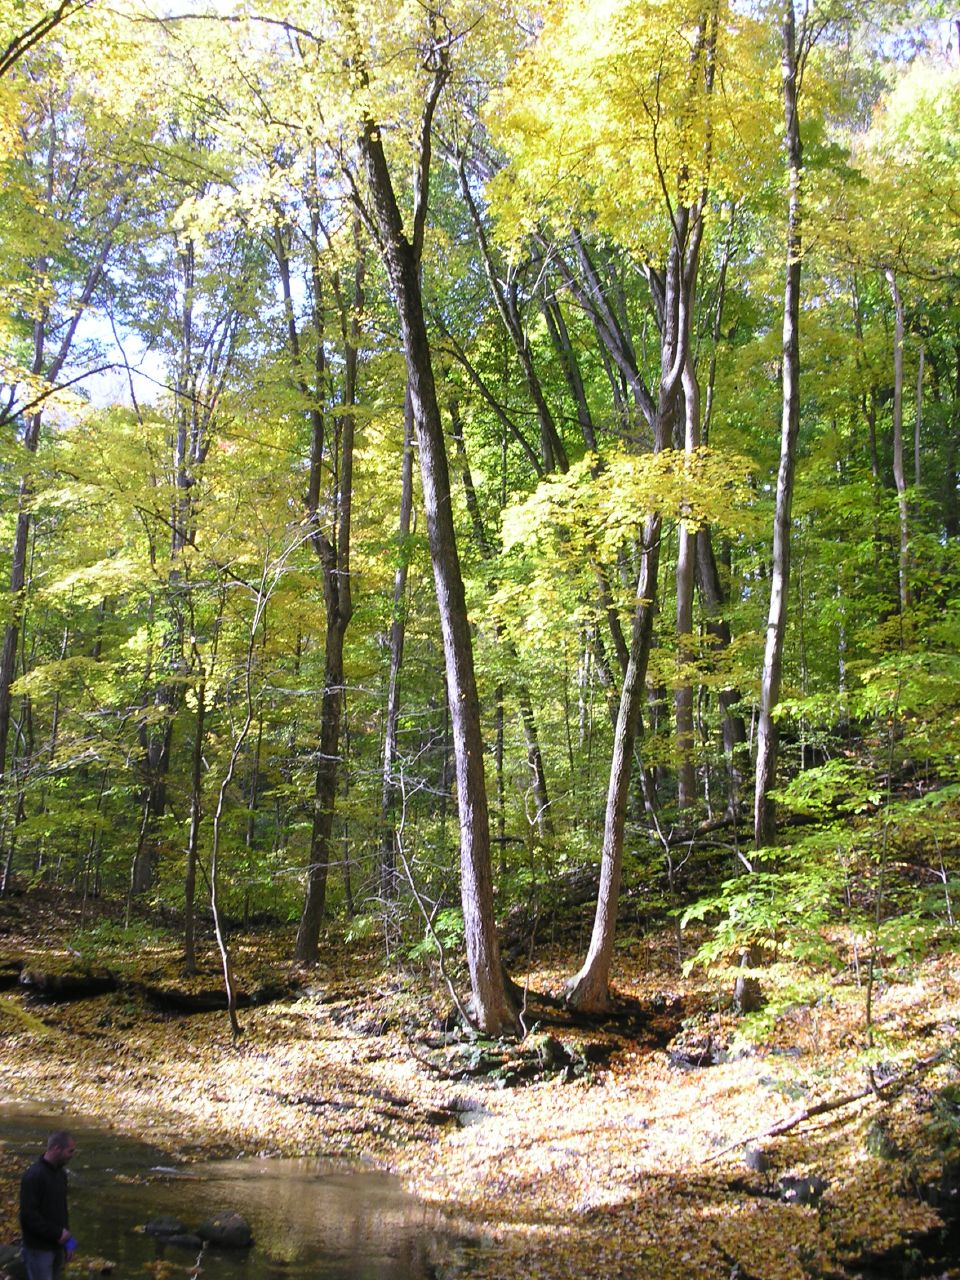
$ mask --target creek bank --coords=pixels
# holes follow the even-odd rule
[[[90,999],[107,993],[121,993],[131,998],[140,999],[158,1010],[189,1015],[227,1010],[227,1002],[222,986],[193,989],[182,984],[164,984],[142,980],[106,968],[79,966],[54,970],[36,967],[24,961],[12,961],[0,969],[0,988],[9,990],[19,985],[29,997],[45,1004],[58,1004]],[[295,978],[262,982],[251,989],[236,990],[236,1006],[243,1010],[295,997],[300,985]]]
[[[8,1106],[0,1107],[0,1136],[22,1169],[53,1122],[67,1123],[77,1140],[77,1153],[69,1168],[71,1225],[80,1243],[70,1271],[75,1275],[100,1272],[108,1265],[124,1279],[186,1275],[204,1280],[323,1280],[431,1280],[433,1254],[447,1251],[451,1242],[465,1237],[441,1212],[408,1194],[396,1178],[346,1162],[305,1158],[236,1158],[183,1164],[173,1155],[70,1114]],[[16,1250],[6,1251],[14,1272],[19,1271]]]

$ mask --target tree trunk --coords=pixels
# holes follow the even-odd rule
[[[316,964],[320,929],[324,913],[328,872],[331,856],[340,760],[340,735],[344,690],[343,648],[345,634],[353,613],[350,565],[353,460],[358,359],[359,315],[363,301],[364,264],[361,256],[355,270],[353,297],[347,305],[341,301],[341,323],[345,362],[343,400],[345,411],[339,418],[340,460],[337,498],[338,514],[337,527],[329,539],[318,530],[314,539],[323,567],[326,620],[325,665],[318,764],[316,778],[307,888],[295,946],[295,958],[303,964]],[[315,519],[319,465],[319,458],[311,472],[311,514]]]
[[[324,679],[321,714],[321,723],[306,894],[295,945],[295,957],[301,963],[311,965],[317,962],[320,929],[324,913],[336,801],[343,680],[343,643],[349,615],[344,613],[335,599],[328,603]]]
[[[143,763],[146,779],[142,796],[143,816],[131,876],[131,892],[134,897],[147,893],[152,886],[161,846],[158,824],[166,809],[166,790],[173,730],[172,711],[172,694],[168,699],[166,689],[157,693],[156,703],[166,714],[160,725],[154,725],[149,732],[144,726],[141,731],[141,743],[143,747]]]
[[[191,771],[191,805],[184,893],[184,971],[188,976],[196,973],[196,949],[195,904],[197,871],[199,856],[199,842],[202,819],[203,750],[205,729],[206,672],[195,646],[194,655],[198,664],[199,676],[196,686],[197,708]]]
[[[726,598],[718,569],[709,528],[703,527],[697,532],[697,581],[703,604],[707,614],[706,629],[719,648],[728,648],[731,642],[730,624],[723,615]],[[728,813],[735,817],[738,809],[741,763],[740,757],[747,740],[746,728],[742,717],[731,710],[741,700],[739,691],[729,686],[719,690],[718,701],[722,717],[723,747],[729,774]]]
[[[921,434],[923,410],[923,391],[925,368],[925,348],[921,345],[919,355],[916,391],[914,435],[914,484],[918,492],[921,480]]]
[[[399,316],[409,385],[418,438],[425,511],[443,641],[448,695],[453,731],[460,822],[461,888],[466,948],[472,991],[472,1013],[482,1031],[494,1034],[518,1029],[518,1016],[506,989],[495,925],[489,827],[479,703],[473,664],[472,639],[456,542],[445,441],[422,305],[419,259],[430,158],[431,113],[428,108],[423,124],[413,242],[407,239],[384,152],[381,134],[372,121],[367,121],[359,140],[373,205],[370,222],[380,244]],[[447,75],[441,70],[435,78],[427,108],[438,100]]]
[[[798,114],[798,68],[793,0],[786,0],[783,27],[782,77],[789,184],[782,350],[783,368],[781,446],[775,504],[770,597],[758,719],[754,807],[754,836],[757,849],[773,843],[776,831],[775,810],[769,794],[774,785],[778,753],[778,732],[774,712],[780,697],[790,569],[790,530],[800,409],[800,358],[799,335],[801,268],[801,182],[802,154]]]
[[[633,753],[644,691],[652,634],[659,562],[661,519],[656,515],[648,518],[644,533],[644,548],[627,670],[624,679],[615,731],[606,806],[598,899],[590,945],[582,969],[568,982],[566,998],[571,1006],[583,1011],[602,1011],[609,1006],[609,974],[613,954],[621,877],[625,826]]]
[[[676,612],[677,656],[679,664],[688,667],[692,661],[693,615],[697,530],[681,518],[678,535],[678,549],[676,571]],[[694,693],[688,675],[682,674],[674,695],[675,705],[678,795],[678,806],[681,810],[694,804],[696,799],[696,783],[693,759],[694,737]],[[688,352],[684,367],[683,378],[685,429],[683,446],[689,459],[700,445],[700,396],[692,355]]]
[[[79,325],[101,281],[123,210],[122,201],[106,221],[99,244],[95,246],[92,260],[70,311],[58,317],[51,317],[44,306],[34,321],[31,372],[35,379],[55,384],[70,355]],[[15,678],[20,625],[31,522],[29,480],[22,476],[18,489],[16,526],[11,560],[8,615],[0,658],[0,804],[6,787],[6,766],[11,710],[11,687]],[[22,439],[23,449],[30,455],[37,453],[43,415],[38,411],[27,414]],[[58,169],[58,159],[52,144],[48,155],[47,198],[52,205]],[[48,359],[48,345],[52,319],[60,320],[52,329],[59,337],[59,345]],[[41,258],[37,264],[37,275],[43,278],[52,267],[47,258]],[[77,175],[65,175],[76,182]]]
[[[517,683],[517,692],[535,808],[534,821],[541,839],[553,835],[553,830],[548,785],[531,696],[526,682],[520,678]],[[453,401],[451,408],[454,440],[461,469],[466,503],[478,549],[484,560],[492,560],[494,553],[493,546],[486,532],[469,465],[457,403]],[[503,628],[499,617],[494,616],[494,625],[498,641],[503,639]],[[509,638],[505,644],[511,657],[518,659],[515,646]],[[502,716],[503,702],[501,697],[497,703]],[[490,582],[489,589],[493,592],[495,584]],[[501,822],[504,815],[501,806]]]

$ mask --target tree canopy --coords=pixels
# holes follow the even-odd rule
[[[522,916],[529,935],[589,882],[597,895],[593,945],[566,999],[603,1009],[616,982],[617,902],[641,888],[652,908],[710,924],[699,958],[725,981],[763,978],[784,947],[821,964],[809,938],[836,921],[869,940],[872,966],[954,930],[960,690],[958,442],[960,438],[960,76],[955,31],[926,5],[729,5],[720,0],[560,0],[546,5],[315,0],[167,10],[93,3],[0,6],[0,464],[4,643],[0,665],[0,865],[3,889],[42,883],[177,911],[190,967],[197,917],[214,919],[230,989],[229,923],[260,917],[299,921],[296,960],[313,965],[323,930],[378,938],[388,955],[435,956],[466,1020],[488,1032],[520,1029],[522,997],[500,955],[503,922]]]

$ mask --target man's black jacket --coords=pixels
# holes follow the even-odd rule
[[[62,1232],[68,1225],[67,1198],[67,1176],[64,1167],[55,1167],[41,1157],[24,1174],[21,1181],[20,1200],[20,1221],[23,1245],[30,1248],[51,1250],[58,1246]]]

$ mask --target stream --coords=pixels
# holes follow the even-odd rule
[[[315,1158],[243,1158],[179,1165],[159,1149],[67,1117],[43,1113],[34,1107],[0,1103],[0,1144],[26,1168],[43,1150],[48,1131],[68,1126],[78,1146],[69,1168],[71,1230],[78,1241],[77,1261],[94,1256],[114,1261],[117,1280],[145,1277],[162,1280],[186,1276],[200,1262],[197,1280],[429,1280],[438,1274],[431,1262],[436,1253],[453,1251],[464,1262],[477,1243],[463,1238],[440,1212],[406,1193],[396,1178],[340,1162]],[[168,1215],[182,1220],[191,1231],[212,1215],[233,1208],[251,1225],[255,1242],[249,1250],[206,1250],[199,1260],[197,1251],[160,1243],[140,1230],[148,1220]],[[470,1270],[457,1266],[452,1274],[467,1276]]]

